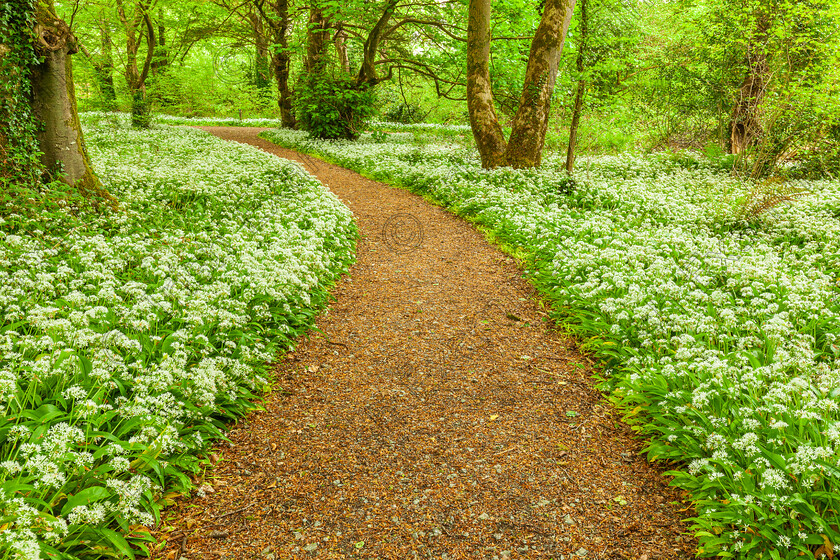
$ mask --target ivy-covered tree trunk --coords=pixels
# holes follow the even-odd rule
[[[77,188],[84,193],[92,193],[100,184],[91,169],[90,162],[86,152],[77,111],[73,77],[71,55],[78,52],[77,40],[65,22],[57,17],[52,0],[40,0],[37,6],[34,33],[37,54],[43,57],[43,62],[34,66],[31,71],[32,97],[32,109],[34,116],[44,125],[37,135],[43,163],[48,171],[62,170],[62,179],[68,184]]]
[[[289,16],[288,0],[275,0],[271,5],[275,17],[266,19],[271,26],[274,44],[271,62],[273,72],[278,88],[278,103],[281,114],[281,123],[283,127],[292,129],[296,127],[296,120],[292,106],[292,94],[289,84],[291,58],[289,53],[288,38],[291,26],[291,20]]]
[[[530,167],[539,166],[549,117],[550,103],[554,89],[560,57],[576,0],[545,0],[542,18],[532,41],[523,89],[518,110],[513,120],[510,141],[506,143],[495,112],[489,72],[491,0],[470,0],[469,11],[467,53],[467,89],[468,107],[473,132],[484,168],[491,168],[501,166]]]

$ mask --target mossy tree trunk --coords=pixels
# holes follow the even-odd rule
[[[471,127],[481,159],[483,168],[492,168],[503,165],[503,154],[506,148],[506,141],[496,113],[492,91],[489,69],[491,34],[491,0],[470,0],[468,11],[467,59],[467,101]]]
[[[270,27],[273,43],[273,51],[271,57],[271,65],[273,74],[278,87],[278,103],[281,114],[281,123],[284,128],[296,128],[296,119],[292,107],[292,92],[289,85],[289,81],[291,66],[291,59],[288,41],[291,28],[291,19],[289,15],[289,5],[288,0],[276,0],[269,4],[273,13],[269,14],[262,10],[262,4],[257,4],[261,14]]]
[[[146,83],[154,56],[155,48],[155,32],[149,12],[150,3],[141,1],[137,3],[131,17],[127,15],[123,0],[116,0],[117,14],[126,34],[126,66],[125,75],[127,84],[132,100],[132,126],[140,128],[148,128],[151,123],[151,105],[147,96]],[[138,52],[144,35],[147,48],[142,69],[138,66]]]
[[[571,21],[575,0],[545,0],[542,18],[532,41],[519,108],[513,119],[510,140],[506,143],[495,111],[489,73],[490,35],[490,0],[470,0],[469,9],[467,56],[467,87],[468,107],[473,133],[481,156],[483,168],[491,168],[501,166],[530,167],[539,166],[549,118],[551,98],[553,94],[562,47]]]
[[[322,10],[317,5],[313,5],[310,10],[307,32],[307,50],[304,65],[306,73],[318,72],[322,71],[326,63],[329,34],[329,24]]]
[[[31,74],[33,114],[44,124],[38,135],[39,146],[42,153],[42,162],[48,171],[62,170],[62,180],[85,194],[92,194],[99,189],[99,183],[92,171],[85,147],[78,115],[74,87],[71,56],[78,51],[77,41],[67,24],[56,15],[52,0],[41,0],[37,7],[35,29],[36,51],[44,61],[32,68]]]
[[[576,69],[578,73],[578,81],[576,85],[576,91],[567,149],[566,169],[568,173],[572,172],[574,168],[575,154],[577,142],[577,134],[582,113],[587,83],[584,74],[584,58],[586,54],[589,32],[588,27],[587,0],[581,0],[580,7],[580,32],[578,50],[576,61]]]

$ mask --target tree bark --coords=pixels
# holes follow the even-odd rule
[[[157,32],[154,38],[155,42],[153,50],[153,58],[150,67],[152,75],[159,75],[165,73],[169,64],[169,50],[166,41],[166,27],[160,23],[157,27]]]
[[[346,42],[348,35],[343,29],[339,27],[334,36],[334,45],[335,47],[340,69],[343,73],[348,74],[350,73],[350,64],[348,56]]]
[[[737,155],[749,148],[763,131],[758,112],[769,82],[769,75],[766,47],[767,36],[771,22],[767,15],[763,15],[757,21],[756,32],[747,45],[747,73],[738,91],[738,97],[731,116],[729,128],[730,136],[730,153]]]
[[[467,99],[472,131],[481,157],[483,167],[492,168],[500,166],[529,167],[539,166],[549,117],[550,103],[554,89],[560,57],[576,0],[546,0],[542,17],[532,42],[523,89],[518,109],[513,121],[510,141],[506,142],[495,111],[489,72],[491,0],[470,0],[467,45]]]
[[[580,119],[582,112],[586,86],[586,81],[583,76],[584,66],[584,58],[586,55],[588,36],[588,25],[587,6],[588,0],[581,0],[580,21],[580,42],[576,59],[576,68],[579,78],[577,84],[568,144],[567,150],[566,171],[571,174],[574,168],[575,154],[577,142],[577,135]]]
[[[470,0],[468,11],[467,54],[467,98],[471,127],[481,159],[483,168],[493,168],[504,164],[502,157],[506,148],[506,143],[495,109],[489,73],[491,0]]]
[[[108,24],[104,17],[100,17],[98,24],[100,35],[100,54],[96,55],[89,52],[82,43],[78,44],[80,49],[93,68],[100,90],[102,97],[102,104],[106,110],[112,111],[116,109],[116,91],[114,86],[113,75],[112,41]]]
[[[513,120],[511,134],[504,157],[507,164],[517,168],[539,166],[550,114],[550,105],[556,81],[559,62],[564,42],[571,20],[576,0],[545,0],[543,15],[532,42],[519,108]]]
[[[78,52],[77,40],[67,25],[56,14],[52,0],[41,0],[37,7],[35,29],[36,51],[44,60],[34,67],[31,74],[33,114],[45,125],[38,135],[39,146],[42,152],[42,162],[51,173],[61,170],[61,180],[77,189],[83,194],[89,195],[101,189],[99,183],[92,170],[86,151],[78,115],[74,87],[71,55]]]
[[[255,45],[254,70],[253,82],[256,87],[260,89],[267,89],[269,85],[269,67],[270,63],[269,52],[269,42],[265,27],[265,23],[258,11],[254,10],[248,14],[248,19],[251,24]]]
[[[322,71],[326,63],[326,58],[328,41],[329,25],[321,9],[313,6],[310,11],[307,33],[307,53],[305,61],[305,69],[307,73],[318,72]]]
[[[104,17],[100,17],[99,23],[100,33],[101,52],[98,63],[93,64],[100,86],[105,106],[110,110],[115,110],[116,106],[116,92],[113,79],[113,74],[112,41],[108,24]]]
[[[374,86],[385,79],[377,78],[376,65],[376,59],[378,55],[381,42],[387,29],[388,24],[394,13],[399,0],[391,0],[386,6],[382,14],[366,38],[363,49],[363,59],[356,80],[357,86]]]
[[[291,27],[291,22],[288,9],[288,0],[276,0],[271,5],[275,18],[265,18],[272,30],[272,36],[274,44],[271,60],[272,69],[278,88],[278,103],[281,114],[281,123],[283,127],[292,129],[296,127],[296,120],[292,107],[292,93],[289,86],[291,59],[288,48],[288,38]]]
[[[154,27],[148,12],[150,6],[148,2],[140,2],[136,5],[134,13],[130,20],[126,14],[122,0],[116,0],[118,16],[126,32],[126,64],[125,77],[132,99],[132,126],[140,128],[148,128],[151,123],[151,108],[146,92],[146,82],[154,55],[155,41]],[[145,35],[147,50],[142,70],[138,67],[137,58],[140,46],[140,40],[136,34],[141,24],[145,24]]]

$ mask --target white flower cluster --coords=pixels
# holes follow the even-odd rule
[[[8,549],[20,558],[37,558],[40,540],[61,550],[61,539],[90,525],[153,523],[154,496],[179,468],[190,468],[208,438],[218,433],[217,422],[248,410],[250,397],[265,384],[266,363],[308,326],[300,312],[325,302],[328,287],[352,262],[356,230],[351,213],[334,195],[295,165],[239,144],[225,142],[195,130],[166,128],[137,132],[100,115],[86,131],[89,153],[103,183],[122,206],[117,210],[76,217],[73,230],[57,229],[39,220],[0,223],[0,435],[0,488],[17,488],[17,494],[0,496],[0,518],[15,519],[0,535],[0,558]]]
[[[837,507],[830,497],[840,481],[840,182],[812,181],[795,185],[812,193],[795,204],[775,208],[754,222],[739,221],[738,203],[751,188],[697,160],[688,167],[663,157],[616,156],[580,159],[571,185],[560,158],[547,156],[539,170],[481,170],[476,155],[452,144],[316,142],[295,131],[279,130],[265,133],[266,137],[289,146],[320,153],[345,166],[405,186],[492,229],[507,245],[524,248],[530,258],[528,274],[566,317],[571,317],[582,331],[606,341],[603,355],[620,358],[604,386],[630,408],[639,407],[647,413],[640,426],[651,439],[651,455],[683,462],[689,467],[675,479],[701,502],[700,517],[710,535],[741,525],[743,555],[776,532],[763,546],[797,537],[827,534],[832,522],[819,514]],[[793,558],[804,549],[793,546],[784,558]]]

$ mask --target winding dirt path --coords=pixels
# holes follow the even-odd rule
[[[231,429],[231,444],[216,447],[217,469],[205,479],[205,496],[178,502],[165,517],[169,544],[159,557],[174,559],[221,558],[281,560],[294,558],[461,559],[689,559],[696,543],[685,535],[676,494],[661,475],[639,455],[640,444],[591,384],[587,359],[575,351],[573,343],[546,329],[542,310],[513,260],[488,243],[471,225],[407,192],[365,179],[355,173],[276,146],[257,137],[260,128],[204,128],[221,138],[251,144],[278,156],[301,162],[353,210],[363,236],[356,265],[335,290],[336,302],[317,320],[320,330],[277,365],[277,390],[268,400],[265,411],[253,414]]]

